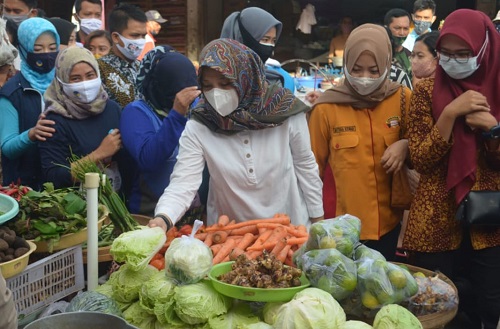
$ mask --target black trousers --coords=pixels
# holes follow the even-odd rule
[[[374,249],[378,251],[385,257],[387,261],[394,261],[396,256],[396,251],[397,247],[398,239],[401,229],[401,224],[398,224],[395,228],[384,235],[378,240],[366,240],[361,242],[368,247]]]
[[[412,252],[410,262],[416,266],[436,271],[439,270],[451,279],[455,284],[459,292],[459,307],[460,311],[465,312],[473,323],[474,327],[469,329],[481,328],[481,322],[484,329],[496,329],[500,318],[500,246],[477,250],[473,250],[471,244],[469,230],[464,231],[464,238],[459,249],[454,251],[431,253]]]

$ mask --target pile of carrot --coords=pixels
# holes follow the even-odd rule
[[[266,250],[272,254],[279,260],[289,266],[294,266],[292,262],[292,254],[303,244],[307,241],[308,235],[307,228],[303,225],[296,226],[291,224],[289,216],[285,214],[276,214],[272,218],[248,220],[244,222],[236,223],[224,214],[220,216],[216,224],[200,229],[195,235],[196,238],[204,242],[211,250],[213,254],[213,264],[234,260],[240,255],[244,254],[250,259],[254,259],[260,255]],[[185,234],[189,232],[189,227],[184,227],[179,230],[175,229],[167,231],[167,241],[160,252],[163,256],[171,241],[181,233]],[[154,258],[156,261],[154,265],[165,265],[160,262],[161,258],[159,256]]]
[[[289,216],[285,214],[276,214],[273,218],[249,220],[244,222],[236,223],[224,215],[220,216],[217,224],[207,227],[204,232],[194,235],[210,247],[214,256],[213,261],[214,264],[236,259],[239,255],[244,254],[250,259],[254,259],[260,255],[266,250],[275,255],[277,259],[288,265],[292,265],[292,256],[294,251],[307,241],[308,235],[306,227],[302,225],[297,226],[291,225]]]

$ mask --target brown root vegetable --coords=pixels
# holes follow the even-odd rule
[[[0,251],[4,252],[5,251],[9,248],[9,244],[2,238],[0,238]]]
[[[9,247],[5,252],[6,255],[14,255],[14,250],[15,252],[14,248]]]
[[[14,253],[14,257],[17,258],[18,258],[25,254],[29,251],[29,248],[28,248],[20,247],[22,248],[15,249]]]
[[[30,247],[26,240],[24,238],[17,236],[16,236],[15,240],[12,246],[12,247],[16,249],[21,248],[25,248],[29,249]]]
[[[3,236],[1,238],[7,242],[9,246],[12,246],[14,242],[16,237],[16,233],[12,230],[8,228],[4,228],[2,234],[3,232]]]
[[[7,262],[12,260],[14,259],[14,255],[5,255],[3,258],[3,262]]]

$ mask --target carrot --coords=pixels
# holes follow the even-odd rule
[[[285,265],[292,267],[296,267],[296,266],[293,262],[292,258],[290,257],[286,257],[285,261],[284,262]]]
[[[256,225],[250,225],[248,226],[247,226],[236,229],[231,230],[231,235],[245,235],[246,233],[257,234],[258,234],[258,230]]]
[[[229,255],[229,260],[236,260],[237,257],[245,252],[243,249],[236,247],[234,248],[233,248]]]
[[[290,245],[301,245],[307,242],[308,237],[293,237],[295,238],[290,238],[287,240],[287,244]]]
[[[230,221],[227,225],[234,225],[236,222],[234,219]]]
[[[276,257],[276,258],[282,262],[285,262],[286,258],[287,258],[288,252],[291,247],[291,245],[286,245],[279,253]]]
[[[228,236],[226,240],[226,241],[228,240],[232,240],[234,241],[236,245],[243,239],[243,236],[239,236],[239,235],[237,236]]]
[[[164,258],[164,256],[160,253],[159,252],[157,253],[152,257],[150,261],[151,261]]]
[[[272,230],[268,230],[263,233],[264,234],[259,235],[255,242],[251,246],[246,249],[249,250],[253,250],[250,248],[254,247],[261,246],[269,237],[273,232]],[[261,248],[260,250],[262,250]]]
[[[274,254],[276,257],[282,249],[287,245],[287,239],[285,238],[283,238],[279,240],[271,251],[271,254]]]
[[[161,270],[165,268],[165,262],[164,258],[160,259],[156,259],[150,262],[150,264],[159,270]]]
[[[260,223],[277,223],[285,225],[289,225],[290,223],[290,218],[288,217],[280,217],[276,218],[256,219],[249,220],[242,222],[230,225],[227,225],[223,228],[221,229],[227,230],[231,230],[243,227]],[[209,227],[205,230],[208,232],[213,231],[215,231],[222,228],[211,226],[213,227]]]
[[[265,228],[258,228],[258,234],[259,236],[263,234],[269,229]]]
[[[287,233],[284,227],[282,226],[278,226],[280,227],[276,227],[273,231],[269,230],[271,233],[267,238],[266,240],[257,244],[259,242],[260,236],[254,244],[246,249],[251,250],[272,250],[275,246],[279,240],[285,237]]]
[[[245,250],[252,244],[255,239],[255,237],[254,235],[250,233],[246,233],[237,245],[236,248],[241,248],[239,249]]]
[[[202,241],[204,241],[206,238],[208,234],[209,233],[198,233],[194,235],[194,237]]]
[[[282,224],[272,223],[259,223],[255,225],[258,227],[256,228],[260,228],[273,229],[279,226],[282,226]]]
[[[226,215],[221,215],[220,217],[219,215],[218,221],[218,225],[220,226],[224,226],[228,224],[229,224],[230,220],[228,216]]]
[[[255,259],[262,254],[262,251],[260,250],[256,250],[258,251],[246,251],[245,254],[247,257],[247,258],[251,260],[251,259]]]
[[[204,241],[205,244],[210,247],[213,243],[213,233],[211,232],[209,232],[206,237]]]
[[[228,256],[231,251],[235,246],[237,244],[233,241],[235,240],[228,240],[227,242],[223,244],[221,248],[218,252],[213,259],[213,264],[217,264],[224,260],[225,257]]]
[[[304,225],[298,225],[297,228],[298,231],[305,232],[307,233],[307,227]]]
[[[300,231],[299,230],[292,227],[288,227],[288,225],[286,228],[287,232],[295,237],[299,238],[300,237],[307,237],[310,235],[306,232]]]
[[[289,249],[287,257],[292,258],[294,253],[294,251],[291,247],[290,250]]]
[[[210,247],[210,248],[212,252],[213,256],[214,256],[219,252],[222,247],[222,244],[216,244],[211,246]]]
[[[212,233],[212,237],[213,243],[217,244],[225,242],[228,236],[228,232],[226,231],[217,231]]]

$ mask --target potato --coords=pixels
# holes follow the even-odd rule
[[[3,239],[0,238],[0,251],[5,251],[9,248],[9,244]]]
[[[5,252],[6,255],[12,255],[13,257],[14,253],[14,248],[8,248]]]
[[[14,259],[14,255],[7,255],[3,258],[3,262],[7,262],[12,260]]]
[[[29,249],[30,247],[26,240],[24,238],[17,236],[16,236],[15,240],[12,246],[15,249],[21,248],[25,248]]]
[[[14,257],[17,258],[18,258],[23,255],[27,253],[30,250],[27,248],[22,247],[17,249],[14,252]]]

